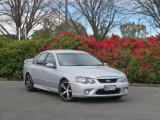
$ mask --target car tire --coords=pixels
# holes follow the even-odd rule
[[[34,91],[35,90],[34,85],[34,83],[30,74],[28,73],[27,72],[25,79],[25,86],[28,91]]]
[[[68,80],[64,79],[62,80],[61,81],[59,85],[59,95],[62,100],[68,102],[70,102],[74,100],[74,97],[72,95],[72,91],[71,86]]]

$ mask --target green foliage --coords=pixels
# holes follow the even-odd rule
[[[40,52],[41,49],[44,44],[44,41],[36,41],[32,40],[22,41],[17,41],[7,42],[7,45],[5,41],[0,40],[1,45],[0,52],[0,77],[2,78],[6,78],[14,80],[20,80],[22,79],[23,65],[25,59],[27,59],[31,58],[36,55],[36,54]]]
[[[152,68],[151,68],[149,73],[148,74],[148,78],[146,82],[149,83],[159,83],[160,85],[160,80],[159,82],[160,76],[160,58],[159,58],[153,62],[153,64]]]
[[[87,33],[84,26],[78,22],[76,21],[68,21],[67,27],[67,31],[72,33],[85,34]],[[65,32],[66,27],[66,23],[64,22],[62,23],[56,27],[55,32],[57,34],[62,34],[60,33]]]
[[[47,28],[45,29],[43,29],[35,31],[32,36],[32,40],[43,40],[41,39],[46,40],[52,39],[51,38],[53,35],[53,31],[51,29]]]
[[[75,33],[69,33],[65,32],[63,33],[58,35],[52,38],[51,40],[47,41],[46,46],[45,44],[45,49],[76,49],[79,44],[80,44],[80,40],[79,36],[74,34]]]
[[[41,38],[41,40],[32,40],[20,41],[16,41],[4,40],[0,39],[0,78],[7,78],[10,80],[22,80],[22,76],[24,60],[31,58],[32,58],[37,54],[43,50],[45,50],[45,46],[48,46],[45,44],[49,44],[49,48],[52,49],[76,49],[76,46],[78,46],[78,41],[72,38],[74,34],[69,34],[65,36],[63,36],[63,34],[57,36],[52,38],[51,40],[46,41],[45,36]],[[38,39],[38,35],[37,38]]]
[[[132,23],[127,23],[120,25],[120,29],[123,36],[128,38],[131,37],[145,37],[147,33],[146,28],[146,26],[142,24],[135,24],[134,22]]]
[[[133,58],[131,61],[129,66],[128,77],[131,82],[139,80],[143,75],[142,71],[140,69],[140,65],[139,67],[140,61],[140,60],[136,58]]]
[[[160,34],[158,34],[157,39],[159,42],[160,40]]]
[[[98,57],[104,62],[109,63],[113,67],[122,71],[126,74],[130,82],[146,83],[151,84],[149,83],[156,84],[160,84],[160,44],[156,37],[152,37],[144,39],[134,38],[127,39],[123,39],[113,36],[111,40],[106,40],[101,42],[97,42],[93,36],[87,36],[83,34],[80,35],[72,33],[64,32],[55,36],[51,39],[46,41],[46,39],[41,40],[13,41],[3,39],[0,39],[0,77],[9,79],[14,80],[22,80],[23,63],[25,59],[33,58],[37,54],[41,51],[50,49],[54,50],[55,49],[74,49],[83,50],[88,52]]]

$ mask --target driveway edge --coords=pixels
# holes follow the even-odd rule
[[[137,83],[131,83],[128,85],[138,87],[160,87],[160,84],[149,84]]]

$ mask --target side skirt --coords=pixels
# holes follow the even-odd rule
[[[58,89],[56,89],[44,86],[38,84],[34,84],[34,87],[38,89],[41,89],[47,91],[58,93]]]

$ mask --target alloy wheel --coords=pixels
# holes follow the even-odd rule
[[[72,91],[70,83],[68,81],[64,81],[66,82],[62,82],[60,85],[59,92],[61,98],[66,101],[71,101],[73,99],[72,95]]]
[[[33,83],[31,75],[28,74],[26,75],[25,86],[28,91],[32,91],[34,88],[33,87],[34,83]]]

